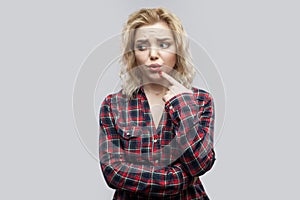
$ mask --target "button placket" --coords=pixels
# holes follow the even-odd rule
[[[153,151],[155,151],[158,147],[159,149],[159,143],[158,138],[159,140],[159,135],[154,135],[152,140],[153,142]],[[157,154],[153,159],[155,164],[158,164],[159,162],[159,158]]]
[[[155,144],[158,140],[158,135],[154,135],[153,137],[153,141]]]

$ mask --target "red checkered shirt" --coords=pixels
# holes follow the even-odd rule
[[[100,126],[99,147],[99,155],[101,168],[105,179],[109,187],[116,189],[113,199],[123,200],[140,199],[155,199],[178,200],[209,199],[198,176],[202,175],[213,167],[215,159],[215,153],[213,149],[214,109],[213,99],[209,93],[200,89],[192,88],[194,94],[186,93],[176,95],[165,103],[165,107],[159,125],[155,128],[148,101],[144,92],[143,87],[140,87],[130,100],[120,92],[108,95],[101,105],[99,119]]]

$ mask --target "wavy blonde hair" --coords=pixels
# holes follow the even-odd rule
[[[193,65],[189,48],[189,45],[186,34],[184,30],[181,22],[178,17],[168,11],[164,8],[143,8],[129,15],[128,19],[123,29],[122,34],[122,48],[121,69],[120,76],[122,80],[122,84],[123,94],[124,94],[131,98],[132,96],[142,84],[142,80],[138,77],[137,70],[133,70],[137,65],[134,52],[134,40],[136,29],[142,26],[146,25],[150,25],[154,24],[158,22],[165,22],[173,33],[176,49],[176,63],[174,67],[176,73],[171,74],[174,78],[182,84],[189,89],[191,89],[191,84],[194,78],[195,74],[195,70]]]

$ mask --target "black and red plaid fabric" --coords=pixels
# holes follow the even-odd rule
[[[158,199],[175,200],[208,199],[202,183],[198,177],[211,169],[215,160],[215,153],[213,148],[214,112],[214,106],[212,97],[208,92],[196,88],[192,88],[193,94],[185,93],[177,95],[165,103],[165,107],[158,127],[156,128],[151,114],[150,107],[143,89],[141,86],[130,100],[124,96],[121,91],[107,96],[101,105],[99,119],[100,126],[99,147],[99,155],[101,168],[107,183],[110,187],[116,189],[114,199],[122,200],[139,199]]]

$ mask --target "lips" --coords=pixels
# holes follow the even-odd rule
[[[150,64],[152,65],[147,65],[148,68],[152,71],[160,71],[160,69],[162,65],[158,64]]]
[[[162,66],[160,64],[152,64],[150,65],[147,66],[153,68],[160,67]]]
[[[159,64],[150,64],[152,65],[147,65],[148,69],[152,72],[158,73],[157,72],[161,71],[160,67],[161,69],[161,65]]]

